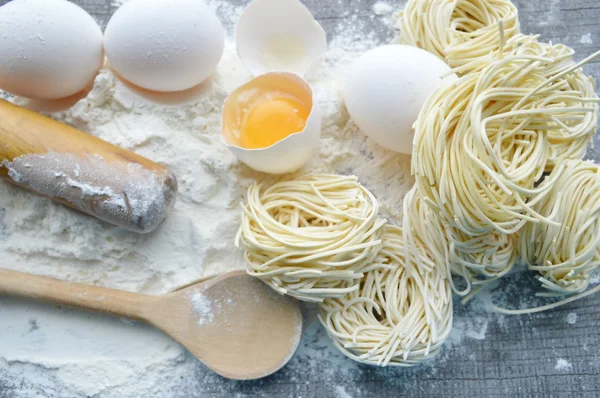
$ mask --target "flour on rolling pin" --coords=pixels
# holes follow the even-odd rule
[[[52,151],[43,154],[27,154],[14,158],[11,162],[4,160],[1,165],[6,168],[11,181],[47,197],[58,199],[74,207],[110,223],[138,232],[149,232],[158,226],[174,203],[176,182],[174,177],[147,169],[136,163],[113,161],[109,162],[99,155],[78,156],[70,153],[60,153]]]

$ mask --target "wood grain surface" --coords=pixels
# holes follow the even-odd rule
[[[548,313],[516,317],[489,316],[488,322],[474,331],[466,330],[466,338],[449,348],[437,364],[408,369],[385,369],[354,365],[347,370],[332,368],[332,362],[313,358],[300,352],[285,369],[270,377],[256,382],[231,382],[214,375],[199,364],[195,380],[181,380],[172,397],[353,397],[369,397],[382,398],[403,396],[422,397],[447,396],[468,397],[565,396],[600,397],[600,294],[568,305]],[[563,43],[576,49],[578,60],[600,48],[600,0],[514,0],[520,12],[522,30],[528,33],[540,33],[543,40]],[[355,25],[366,33],[374,31],[383,44],[393,36],[392,28],[382,23],[371,11],[376,0],[303,0],[332,37],[340,21],[352,14],[360,15]],[[116,8],[113,0],[76,0],[104,26]],[[321,330],[304,335],[303,345],[320,347],[320,357],[326,359],[337,355],[332,347],[324,345]],[[466,328],[478,319],[474,308],[456,303],[455,308],[456,326]],[[516,275],[512,291],[524,291],[528,294],[538,287],[530,281]],[[2,386],[2,381],[10,377],[0,372],[0,398],[22,397],[14,387]],[[61,391],[31,390],[31,397],[63,397]],[[585,68],[596,80],[600,79],[600,59]],[[600,138],[595,138],[596,150],[590,150],[588,157],[600,162]],[[401,7],[405,0],[386,0],[395,10]],[[569,313],[577,313],[577,322],[571,325],[565,319]],[[556,367],[560,357],[572,364],[569,368]],[[229,0],[235,5],[244,4],[247,0]],[[591,43],[581,37],[589,35]]]

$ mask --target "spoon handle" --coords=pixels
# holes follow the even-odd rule
[[[139,320],[146,320],[146,310],[154,302],[154,297],[140,294],[63,281],[41,276],[7,270],[0,269],[0,295],[41,300],[57,304],[80,308],[96,312],[102,312]]]

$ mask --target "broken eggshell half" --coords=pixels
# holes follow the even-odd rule
[[[255,0],[247,6],[241,16],[237,27],[236,40],[238,54],[248,71],[255,76],[274,71],[287,71],[303,76],[327,53],[327,40],[325,32],[307,8],[299,0]]]

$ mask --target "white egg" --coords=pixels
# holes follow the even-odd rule
[[[307,163],[318,148],[321,130],[321,115],[310,85],[298,75],[285,72],[271,72],[252,79],[232,92],[224,102],[222,118],[222,133],[221,140],[237,158],[253,169],[267,173],[278,174],[296,171]],[[241,146],[242,140],[240,128],[243,121],[247,116],[248,108],[252,106],[257,96],[268,99],[270,93],[282,94],[299,100],[309,111],[304,128],[300,131],[284,138],[265,148],[248,149]],[[265,131],[264,135],[278,133],[274,131]],[[263,96],[262,92],[267,92],[267,96]]]
[[[315,65],[325,54],[327,50],[327,41],[325,32],[307,8],[298,0],[255,0],[249,4],[240,17],[236,32],[236,43],[239,56],[248,70],[255,76],[273,71],[283,71],[303,75]]]
[[[105,52],[110,65],[121,77],[138,86],[152,91],[169,92],[186,90],[201,83],[213,73],[223,53],[225,38],[225,32],[215,13],[201,0],[131,0],[119,8],[110,20],[105,31]]]
[[[13,0],[0,8],[0,88],[17,95],[37,99],[49,100],[67,97],[85,89],[94,79],[103,62],[102,33],[100,28],[91,16],[77,5],[65,0]]]
[[[343,94],[346,106],[352,119],[364,133],[380,145],[394,151],[408,154],[412,153],[412,146],[414,133],[413,126],[423,105],[431,93],[444,82],[452,81],[457,78],[455,74],[442,78],[451,71],[449,66],[437,57],[419,48],[402,45],[386,45],[371,50],[362,55],[352,66],[346,78]]]

